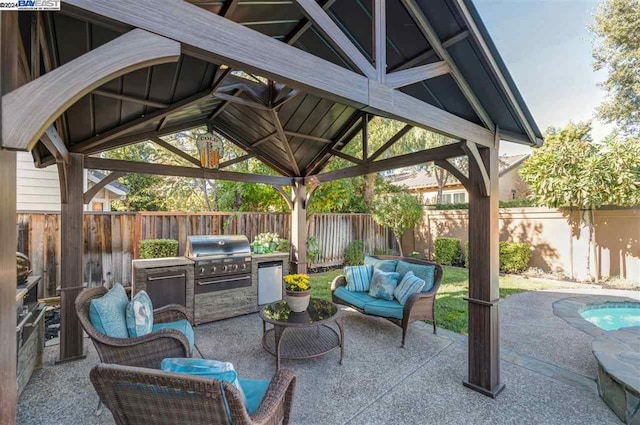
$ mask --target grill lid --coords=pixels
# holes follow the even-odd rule
[[[242,235],[207,235],[203,236],[189,236],[187,239],[187,244],[185,256],[195,260],[205,258],[238,257],[250,255],[250,245],[246,236]]]

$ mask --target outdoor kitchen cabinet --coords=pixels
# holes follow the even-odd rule
[[[45,335],[45,305],[37,302],[37,287],[40,280],[40,276],[30,276],[27,283],[18,287],[16,295],[16,312],[17,318],[16,325],[17,353],[17,382],[18,396],[22,393],[34,371],[42,368],[43,364],[44,345]]]
[[[184,257],[169,257],[167,258],[133,260],[133,274],[132,297],[140,291],[145,290],[149,295],[152,301],[154,309],[170,304],[179,304],[185,306],[189,312],[193,310],[194,292],[194,262]]]

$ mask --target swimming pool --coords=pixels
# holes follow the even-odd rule
[[[640,326],[640,303],[617,303],[615,304],[605,304],[594,306],[588,306],[581,311],[580,315],[586,320],[604,330],[617,330],[623,328],[634,326]]]

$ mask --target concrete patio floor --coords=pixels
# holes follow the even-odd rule
[[[572,294],[541,291],[514,295],[501,302],[502,339],[503,343],[501,370],[506,389],[495,401],[461,386],[467,371],[466,337],[442,329],[434,336],[427,324],[415,323],[409,332],[407,349],[399,349],[401,330],[385,320],[364,316],[349,309],[343,311],[346,336],[346,350],[343,366],[338,365],[338,350],[315,360],[283,361],[282,367],[292,370],[298,377],[292,420],[294,424],[553,424],[616,424],[621,423],[598,396],[595,381],[595,363],[592,358],[589,338],[552,315],[551,304],[556,300]],[[86,360],[54,366],[58,347],[47,347],[45,368],[35,373],[20,399],[18,413],[18,424],[112,424],[113,420],[106,408],[99,418],[94,415],[98,399],[88,379],[89,370],[99,361],[90,341],[86,340],[88,355]],[[203,357],[233,362],[242,377],[266,379],[275,372],[275,361],[261,346],[262,327],[258,314],[254,314],[196,327],[197,350]]]

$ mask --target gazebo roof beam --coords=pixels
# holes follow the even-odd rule
[[[368,159],[369,163],[370,162],[374,161],[396,143],[414,127],[407,124],[396,133],[386,142],[371,155]]]
[[[169,107],[169,104],[162,103],[133,96],[117,93],[112,92],[105,90],[99,89],[95,89],[91,94],[125,101],[135,103],[160,109],[167,108]]]
[[[450,69],[449,65],[444,61],[437,62],[394,72],[386,75],[386,83],[389,87],[398,88],[406,86],[430,79],[449,73]]]
[[[313,23],[309,20],[305,18],[300,23],[284,40],[287,44],[291,45],[295,44],[300,37],[307,31],[312,27]],[[327,10],[334,4],[336,0],[327,0],[322,7],[323,10]]]
[[[297,161],[292,150],[288,139],[285,133],[281,122],[277,112],[271,108],[269,111],[272,117],[273,124],[278,134],[278,138],[280,141],[289,159],[291,168],[298,177],[300,174],[300,170],[298,166]]]
[[[223,162],[219,164],[218,169],[222,169],[230,166],[250,159],[256,157],[256,153],[250,153],[243,155]]]
[[[372,173],[390,170],[397,168],[412,166],[427,162],[451,158],[465,155],[463,148],[466,142],[458,142],[418,152],[411,153],[373,162],[370,162],[359,165],[325,173],[318,174],[305,178],[305,182],[320,183],[346,178],[355,177]]]
[[[347,61],[352,64],[366,76],[371,79],[377,79],[376,70],[367,59],[325,11],[315,0],[295,0],[295,2],[300,8],[303,13],[310,21],[314,23],[316,28],[327,40],[331,44],[342,54]]]
[[[185,177],[222,180],[252,183],[259,183],[283,185],[291,185],[294,179],[285,177],[262,175],[224,171],[213,169],[189,167],[148,163],[142,162],[108,159],[92,157],[86,157],[84,161],[84,167],[88,169],[102,170],[115,172],[136,173]]]
[[[495,125],[487,112],[458,68],[451,56],[443,45],[434,29],[415,0],[400,0],[409,13],[419,29],[440,58],[449,65],[451,74],[465,97],[472,107],[479,118],[489,130],[494,131]]]
[[[155,136],[150,138],[150,140],[160,146],[178,156],[196,166],[201,168],[201,164],[199,160],[191,155],[165,141],[159,137]]]

